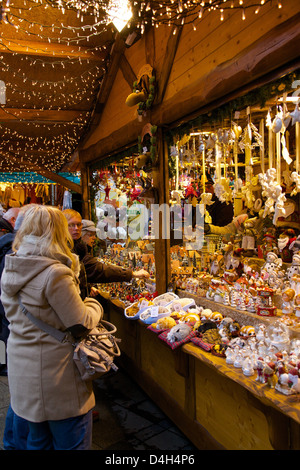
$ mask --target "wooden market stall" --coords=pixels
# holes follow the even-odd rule
[[[140,320],[129,320],[124,316],[122,303],[117,299],[108,298],[104,295],[102,300],[107,317],[117,326],[118,336],[122,339],[121,344],[122,354],[119,362],[155,402],[199,449],[206,450],[218,449],[237,450],[299,450],[300,414],[300,403],[297,395],[285,396],[272,389],[268,385],[257,382],[255,376],[245,377],[240,369],[227,365],[225,359],[204,351],[191,342],[173,350]],[[203,298],[197,298],[197,304],[213,308],[224,313],[223,307]],[[227,306],[231,315],[241,318],[243,316],[242,324],[246,324],[250,317]],[[265,321],[256,315],[250,315],[252,321]]]
[[[157,28],[149,28],[140,39],[128,48],[125,35],[117,37],[111,57],[110,69],[101,87],[93,125],[79,151],[81,170],[84,217],[90,215],[91,209],[89,189],[90,181],[89,168],[114,155],[119,156],[128,148],[136,146],[146,124],[157,126],[156,141],[157,161],[152,173],[154,186],[159,192],[159,205],[169,201],[168,149],[165,137],[168,130],[183,124],[200,115],[206,115],[237,97],[243,96],[264,84],[268,84],[300,67],[299,47],[299,24],[300,6],[298,0],[287,0],[282,9],[271,2],[263,6],[258,13],[253,7],[246,10],[246,20],[241,16],[241,10],[228,10],[221,22],[219,12],[213,11],[203,17],[195,31],[193,24],[168,26],[164,25]],[[127,97],[133,92],[134,84],[147,63],[149,64],[155,79],[155,96],[150,108],[138,115],[137,106],[126,106]],[[156,252],[160,259],[157,275],[159,288],[164,291],[170,277],[169,240],[157,240]]]
[[[199,116],[205,115],[208,120],[211,113],[232,101],[284,77],[300,69],[299,42],[300,5],[298,0],[286,0],[281,9],[273,2],[262,5],[259,12],[255,9],[226,11],[223,18],[219,11],[209,11],[197,25],[180,23],[147,29],[139,39],[131,45],[125,33],[118,35],[112,52],[109,71],[100,90],[92,129],[79,149],[85,216],[91,213],[89,190],[91,168],[103,167],[101,162],[120,158],[129,148],[136,147],[146,124],[156,126],[156,159],[152,169],[153,185],[158,192],[158,204],[169,203],[168,134]],[[274,397],[273,391],[265,391],[226,366],[224,361],[201,352],[190,343],[175,351],[168,348],[139,322],[128,321],[122,314],[122,308],[108,300],[107,309],[110,320],[115,323],[122,341],[122,363],[148,393],[190,438],[200,448],[253,449],[299,449],[299,404]],[[166,292],[171,276],[170,240],[161,237],[155,240],[156,282],[158,293]],[[135,83],[141,79],[146,66],[151,70],[155,92],[154,100],[139,114],[137,101],[132,97],[134,105],[129,107],[126,102],[134,90]]]

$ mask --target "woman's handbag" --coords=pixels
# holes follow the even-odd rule
[[[83,380],[88,381],[93,380],[100,377],[111,370],[118,370],[118,368],[114,363],[114,359],[120,355],[120,350],[117,343],[120,339],[115,338],[114,334],[117,330],[115,326],[111,323],[101,319],[97,326],[91,330],[81,340],[75,340],[71,333],[61,331],[45,323],[41,320],[34,317],[25,307],[22,303],[19,296],[19,302],[22,312],[37,326],[44,331],[49,334],[62,343],[67,341],[72,343],[74,350],[73,358]]]
[[[120,356],[120,350],[117,341],[121,341],[113,336],[117,329],[113,324],[105,320],[101,320],[96,327],[92,330],[81,340],[74,344],[75,345],[73,358],[80,372],[82,379],[86,381],[95,379],[103,375],[111,369],[115,371],[119,369],[114,363],[114,358]]]

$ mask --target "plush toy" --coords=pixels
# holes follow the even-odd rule
[[[164,329],[170,329],[175,326],[176,326],[176,321],[172,317],[166,316],[168,317],[163,317],[157,320],[157,322],[152,324],[151,326],[154,328],[161,330]]]
[[[167,335],[167,340],[171,343],[177,342],[182,340],[186,338],[191,332],[192,330],[190,326],[186,323],[178,323],[177,325],[171,328]]]

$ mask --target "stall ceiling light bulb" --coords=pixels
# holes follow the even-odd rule
[[[107,12],[108,16],[112,22],[119,32],[121,32],[128,22],[132,17],[132,12],[130,4],[128,1],[120,0],[112,0],[109,4]]]

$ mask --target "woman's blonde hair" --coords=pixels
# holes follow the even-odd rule
[[[75,217],[80,219],[81,221],[82,219],[82,217],[80,213],[73,209],[65,209],[62,213],[66,218],[69,223],[69,220]]]
[[[63,254],[67,256],[71,259],[73,269],[75,266],[75,259],[72,252],[73,244],[73,240],[69,232],[66,218],[59,209],[54,207],[34,204],[31,204],[24,212],[24,218],[17,233],[12,247],[14,251],[18,250],[23,241],[25,236],[34,236],[39,238],[38,243],[39,253],[41,256],[45,256],[56,259],[58,254]]]

